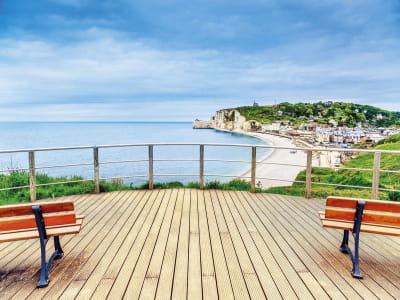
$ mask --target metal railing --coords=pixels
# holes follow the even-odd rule
[[[269,180],[292,183],[304,183],[306,199],[311,197],[312,185],[324,185],[340,187],[363,189],[371,189],[372,199],[378,199],[379,191],[391,191],[398,192],[397,188],[389,189],[379,187],[379,180],[381,172],[394,173],[400,173],[400,171],[394,170],[382,170],[380,164],[382,154],[385,153],[396,155],[400,155],[400,151],[386,151],[328,148],[313,148],[283,147],[267,145],[227,144],[222,144],[212,143],[207,144],[187,143],[153,143],[151,144],[130,144],[87,146],[7,150],[0,150],[0,154],[24,153],[28,153],[28,168],[13,168],[0,170],[0,174],[16,172],[29,172],[29,184],[21,186],[0,187],[0,191],[29,188],[31,201],[36,201],[37,187],[59,184],[83,182],[90,181],[94,181],[94,193],[100,193],[100,180],[136,178],[147,178],[149,189],[153,189],[155,182],[154,177],[172,177],[177,176],[194,177],[198,177],[199,186],[202,190],[205,185],[205,178],[212,177],[244,178],[249,179],[252,192],[255,192],[257,187],[257,180]],[[371,169],[351,168],[339,168],[344,170],[367,171],[372,172],[372,184],[370,187],[353,185],[331,184],[312,181],[312,173],[313,167],[322,167],[320,166],[313,166],[313,158],[332,151],[347,154],[374,153],[373,167]],[[93,161],[84,163],[61,164],[37,167],[36,162],[36,153],[40,152],[74,150],[88,150],[92,149]],[[48,183],[44,184],[38,184],[36,180],[37,170],[68,167],[77,167],[80,166],[93,166],[93,175],[91,178]],[[304,151],[306,154],[306,161],[302,164],[295,164],[267,162],[261,160],[257,161],[257,149],[261,148],[275,150]],[[306,170],[305,181],[299,180],[288,180],[276,178],[266,178],[257,176],[257,168],[263,165],[279,165],[283,167],[294,166],[302,168]],[[115,149],[128,147],[143,147],[147,148],[147,159],[102,161],[99,158],[99,149],[106,149],[110,148]],[[106,165],[128,163],[140,163],[147,162],[147,174],[138,174],[125,176],[103,177],[100,176],[100,165]],[[209,159],[205,159],[205,147],[243,147],[251,149],[251,155],[247,160]],[[177,146],[181,147],[192,146],[199,147],[198,159],[177,158],[171,159],[154,159],[154,147],[164,147],[166,146]],[[180,174],[156,174],[154,171],[154,162],[162,162],[160,161],[179,162],[191,162],[195,161],[199,163],[199,172],[195,174],[182,173]],[[205,171],[205,162],[242,163],[248,163],[250,166],[250,176],[243,176],[231,174],[207,174]],[[335,169],[339,169],[331,164],[330,168]]]

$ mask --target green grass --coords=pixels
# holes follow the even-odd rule
[[[328,168],[312,168],[312,182],[332,184],[368,187],[368,189],[359,189],[342,187],[324,186],[316,184],[312,185],[312,197],[319,198],[325,198],[326,196],[333,195],[347,197],[371,198],[371,189],[373,177],[372,171],[352,170],[345,170],[345,168],[373,169],[374,161],[374,153],[364,153],[345,163],[339,170],[335,170]],[[400,201],[400,175],[395,173],[386,172],[382,172],[382,170],[400,171],[400,155],[395,154],[381,153],[379,188],[398,190],[399,192],[383,191],[379,191],[379,199],[385,200]],[[275,187],[265,190],[268,192],[288,195],[305,196],[305,187],[303,183],[298,183],[291,186],[281,187]],[[388,138],[381,141],[373,150],[400,150],[400,134]],[[297,175],[296,180],[305,182],[306,176],[305,170]]]
[[[45,184],[61,182],[67,182],[65,183],[37,187],[37,200],[70,195],[76,195],[90,193],[94,193],[94,181],[70,182],[67,181],[78,181],[84,179],[78,176],[66,177],[53,177],[43,174],[36,174],[37,184]],[[3,191],[0,191],[0,205],[25,202],[30,201],[30,195],[29,188],[21,188]],[[8,175],[0,175],[0,188],[19,187],[29,185],[29,174],[25,172],[12,172]],[[243,180],[235,179],[226,183],[222,183],[217,181],[210,181],[205,183],[205,189],[241,190],[250,191],[250,183]],[[107,192],[119,190],[126,190],[149,189],[149,182],[137,186],[131,185],[123,185],[123,179],[111,179],[112,182],[100,181],[100,192]],[[186,185],[178,181],[173,181],[164,183],[154,183],[154,188],[158,189],[181,188],[200,188],[199,182],[190,182]]]
[[[37,200],[63,196],[90,193],[94,191],[94,185],[93,181],[74,182],[68,183],[70,181],[84,180],[83,178],[78,176],[66,177],[53,177],[43,174],[37,174],[36,177],[37,184],[46,184],[59,182],[68,182],[62,184],[57,184],[46,186],[41,186],[37,187]],[[15,203],[26,202],[30,201],[30,195],[29,188],[21,188],[10,190],[0,191],[0,205]],[[25,172],[12,172],[8,175],[0,175],[0,188],[19,187],[29,185],[29,174]],[[115,183],[110,183],[103,181],[100,184],[100,190],[104,192],[108,191],[130,189],[130,187]]]

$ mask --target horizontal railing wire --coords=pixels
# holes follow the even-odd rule
[[[313,166],[307,162],[308,166],[300,164],[277,163],[261,160],[257,162],[254,155],[251,160],[218,159],[210,158],[205,160],[204,155],[201,160],[194,158],[154,158],[152,153],[149,159],[106,161],[101,162],[95,159],[93,163],[66,164],[39,166],[35,166],[34,162],[30,161],[30,168],[15,168],[0,170],[0,173],[29,172],[29,176],[35,175],[35,170],[88,166],[94,166],[97,173],[99,165],[135,163],[139,163],[146,162],[153,167],[153,162],[199,162],[203,164],[206,162],[255,164],[258,166],[265,165],[276,165],[286,167],[313,168],[328,168],[334,170],[343,170],[373,172],[375,178],[377,173],[378,175],[374,182],[377,187],[371,186],[362,186],[338,184],[321,182],[314,182],[307,179],[306,181],[275,178],[257,177],[256,175],[249,176],[245,176],[226,174],[219,174],[205,173],[204,170],[197,174],[173,173],[154,173],[154,170],[149,170],[149,174],[141,174],[122,176],[102,177],[98,176],[93,179],[87,179],[71,180],[48,183],[36,183],[28,185],[12,187],[0,188],[0,191],[37,187],[60,184],[67,184],[92,181],[101,180],[138,178],[155,177],[197,177],[202,176],[206,178],[213,177],[250,179],[254,182],[253,176],[258,180],[267,180],[294,183],[308,183],[314,185],[322,185],[338,187],[362,189],[373,189],[381,191],[400,191],[395,189],[397,185],[392,189],[379,187],[376,183],[379,178],[379,173],[384,173],[395,174],[400,173],[400,171],[380,169],[380,166],[374,165],[373,169],[361,168],[336,167],[331,160],[328,167]],[[374,153],[375,155],[384,153],[395,154],[400,154],[400,151],[387,150],[351,149],[323,148],[312,148],[284,147],[268,145],[230,144],[208,143],[203,144],[195,143],[145,143],[141,144],[124,144],[89,146],[80,146],[49,148],[21,149],[9,150],[0,150],[0,154],[25,152],[30,154],[29,159],[34,152],[77,150],[92,150],[129,147],[143,147],[152,151],[153,146],[167,147],[168,146],[193,146],[205,147],[244,147],[256,149],[264,148],[273,150],[280,149],[303,151],[309,154],[312,153],[314,158],[319,157],[319,153],[333,151],[343,153],[349,153],[348,157],[356,154],[367,153]]]

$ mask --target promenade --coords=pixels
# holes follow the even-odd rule
[[[65,253],[64,258],[56,261],[50,272],[51,282],[47,288],[36,289],[40,264],[39,241],[29,240],[0,244],[0,299],[230,299],[400,299],[400,252],[400,239],[396,237],[368,234],[362,234],[360,247],[362,280],[355,279],[350,275],[351,263],[348,257],[338,250],[343,232],[333,229],[326,229],[321,226],[317,212],[324,208],[324,200],[267,194],[213,190],[171,189],[157,190],[126,191],[64,197],[75,201],[77,213],[86,215],[82,230],[78,235],[63,236],[61,240]]]

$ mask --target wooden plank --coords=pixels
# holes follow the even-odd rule
[[[107,299],[109,291],[111,290],[112,286],[114,283],[114,278],[102,278],[99,282],[97,286],[92,295],[91,299],[98,300]]]
[[[205,191],[204,199],[207,217],[208,223],[214,263],[218,292],[219,297],[226,299],[234,299],[234,295],[229,275],[226,259],[224,255],[222,244],[212,204],[211,198],[215,196],[213,191]]]
[[[8,294],[15,294],[16,292],[20,292],[20,295],[27,295],[36,289],[36,285],[38,278],[37,272],[40,267],[40,257],[39,244],[37,241],[36,243],[32,243],[33,247],[30,247],[25,253],[21,254],[21,260],[14,260],[6,267],[12,270],[16,268],[24,269],[23,276],[14,277],[16,276],[7,276],[5,281],[2,282],[2,290],[0,290],[0,294],[1,296],[4,288]],[[59,274],[53,271],[59,266],[63,266],[69,258],[70,260],[68,244],[69,246],[69,241],[74,240],[71,236],[66,236],[66,238],[61,239],[61,243],[63,247],[64,253],[66,254],[62,260],[56,261],[53,265],[51,272],[50,278],[54,280],[55,275]],[[82,238],[82,235],[74,235],[74,237],[79,236],[78,239]],[[90,196],[86,195],[88,196],[83,196],[89,198],[95,196]],[[24,283],[21,289],[21,282]],[[17,280],[21,280],[20,281],[19,285]],[[85,225],[84,230],[87,230],[86,227]],[[25,297],[27,296],[20,296]]]
[[[129,206],[130,202],[124,200],[126,193],[120,193],[118,198],[116,200],[118,204],[110,215],[106,215],[103,220],[100,221],[101,226],[106,230],[107,234],[99,234],[94,236],[91,240],[89,244],[85,247],[85,251],[89,254],[81,265],[79,269],[75,271],[71,279],[70,285],[73,285],[76,289],[77,285],[77,281],[81,285],[81,289],[92,272],[98,262],[98,257],[102,257],[105,251],[108,247],[110,243],[115,237],[119,229],[118,222],[120,222]],[[69,289],[69,287],[66,283],[67,289]]]
[[[162,299],[171,297],[172,291],[173,279],[175,268],[175,264],[177,252],[177,248],[179,236],[179,231],[182,214],[183,198],[183,191],[179,189],[178,194],[175,193],[171,199],[171,201],[176,202],[174,210],[174,213],[168,237],[167,245],[165,250],[164,259],[160,275],[155,299]]]
[[[230,233],[231,233],[231,238],[233,250],[236,252],[237,259],[241,269],[243,278],[249,294],[246,297],[250,296],[251,298],[256,299],[263,299],[266,297],[255,269],[251,260],[248,252],[244,243],[240,232],[237,228],[241,225],[240,220],[240,216],[238,215],[236,210],[234,210],[228,206],[232,205],[232,201],[230,193],[224,192],[223,194],[219,194],[220,203],[224,217]],[[246,230],[243,227],[242,230]],[[235,295],[236,297],[237,291]]]
[[[362,232],[381,234],[388,235],[396,236],[400,236],[400,228],[398,227],[383,226],[379,225],[369,224],[362,224],[360,230]],[[328,219],[321,219],[322,223],[324,227],[340,229],[347,230],[352,230],[353,228],[353,223],[351,222],[347,222]]]
[[[50,202],[46,201],[44,202],[38,201],[34,203],[22,204],[18,204],[6,205],[0,206],[0,218],[7,217],[19,216],[28,215],[33,215],[32,206],[38,205],[42,208],[42,213],[51,213],[69,211],[74,211],[74,203],[69,200],[63,200],[61,201],[54,201]]]
[[[12,263],[13,260],[18,258],[20,254],[21,255],[26,256],[25,251],[29,249],[32,249],[32,246],[38,246],[38,244],[34,241],[21,241],[21,242],[14,243],[16,242],[10,243],[1,243],[0,246],[1,247],[0,254],[0,266],[2,266],[3,275],[2,276],[3,278],[7,276],[7,273],[5,268],[8,264]],[[69,197],[74,200],[77,198],[75,197]],[[84,198],[84,195],[79,197]],[[58,201],[56,198],[54,201]],[[37,234],[37,230],[35,230],[36,232]]]
[[[172,299],[179,299],[187,297],[188,271],[189,258],[188,255],[189,248],[190,224],[190,207],[191,203],[190,192],[189,190],[185,190],[184,192],[182,212],[177,251],[174,276],[172,290]]]
[[[248,205],[249,197],[246,201],[243,197],[237,197],[238,193],[229,193],[231,197],[226,197],[234,219],[239,229],[242,228],[255,228],[255,230],[249,232],[250,236],[246,239],[251,239],[262,258],[280,295],[285,299],[302,298],[310,299],[311,295],[298,276],[293,267],[288,264],[286,258],[275,242],[272,235],[268,232],[264,228]],[[297,296],[292,286],[295,281],[301,292]],[[267,297],[271,297],[268,290],[270,288],[263,283],[263,287]],[[260,279],[265,276],[260,269],[257,273]],[[244,229],[241,229],[243,235],[248,235]],[[279,264],[286,261],[286,265],[281,265]],[[291,277],[292,283],[287,279]],[[244,194],[240,194],[240,196],[244,196]],[[247,246],[247,242],[244,244]]]
[[[54,226],[48,229],[48,237],[55,236],[65,235],[70,234],[76,234],[80,232],[83,222],[83,218],[77,219],[77,223],[71,225],[71,224],[66,225]],[[4,242],[17,241],[29,239],[38,239],[39,235],[37,229],[31,229],[33,230],[28,230],[16,232],[8,232],[0,235],[0,242]]]
[[[365,298],[372,298],[376,297],[380,298],[384,298],[389,296],[384,289],[378,285],[372,280],[366,280],[360,281],[361,285],[354,285],[353,283],[354,279],[349,275],[349,267],[350,261],[348,257],[342,254],[337,250],[331,252],[329,247],[326,247],[326,241],[322,238],[320,242],[314,237],[319,235],[319,230],[312,230],[308,227],[304,227],[301,231],[293,231],[293,237],[301,243],[304,248],[308,250],[310,245],[312,248],[309,253],[313,253],[315,250],[316,256],[323,255],[323,257],[332,267],[337,273],[328,272],[330,276],[335,282],[336,280],[337,274],[345,279],[358,294]],[[293,222],[284,225],[289,228],[298,226],[305,223],[303,222],[309,217],[308,213],[306,216],[302,216],[295,213],[295,209],[291,209],[284,204],[289,204],[289,201],[281,199],[283,197],[277,197],[280,204],[279,208],[280,210],[280,214],[285,218],[292,218]],[[313,243],[307,242],[312,240],[316,241]],[[273,202],[271,200],[268,205]],[[341,289],[344,288],[340,284]]]
[[[107,283],[100,287],[102,293],[98,292],[99,286],[95,291],[93,299],[101,299],[96,297],[103,295],[102,299],[107,299],[108,294],[115,284],[116,278],[120,273],[122,277],[121,269],[126,262],[127,256],[132,248],[137,238],[139,233],[151,211],[156,203],[155,202],[157,191],[152,192],[148,191],[142,191],[139,202],[136,209],[129,218],[126,235],[120,245],[117,242],[118,247],[113,248],[115,254],[111,261],[108,265],[106,269],[102,274],[102,279],[99,281]],[[122,295],[126,287],[122,281],[117,289],[121,290],[120,294]]]
[[[284,253],[279,246],[284,247],[286,242],[283,240],[279,243],[279,236],[274,232],[274,228],[268,224],[263,225],[258,218],[245,199],[248,194],[235,193],[231,193],[232,201],[227,202],[231,210],[235,220],[242,220],[244,226],[248,229],[258,248],[264,251],[260,251],[265,261],[274,258],[280,269],[285,272],[286,279],[293,288],[297,295],[297,298],[304,299],[310,299],[312,296],[298,275],[298,273],[307,269],[300,260],[298,260],[295,253]],[[288,257],[292,260],[292,264],[289,264]],[[287,251],[291,251],[290,247],[286,247]],[[279,244],[274,240],[278,238]],[[265,229],[272,230],[271,233]],[[272,259],[270,263],[274,263]],[[248,200],[251,201],[250,197]]]
[[[200,246],[201,261],[202,279],[202,289],[203,299],[217,299],[218,295],[214,263],[209,229],[208,225],[207,218],[205,203],[205,191],[198,191],[198,204],[199,224]]]
[[[190,226],[189,249],[188,284],[188,288],[187,299],[202,299],[202,279],[201,264],[200,241],[199,223],[198,202],[198,194],[197,190],[191,189],[190,192],[191,201],[190,212]]]
[[[105,247],[106,251],[104,254],[99,254],[98,258],[99,262],[87,280],[77,296],[77,298],[90,298],[92,293],[97,292],[97,285],[105,281],[107,283],[111,280],[101,279],[113,260],[116,256],[118,251],[125,241],[135,221],[137,216],[143,208],[147,201],[147,198],[142,196],[145,194],[131,193],[123,200],[126,202],[131,203],[126,211],[119,221],[118,225],[113,227],[119,230],[111,244],[107,247]],[[105,299],[109,290],[105,291],[107,285],[110,289],[112,287],[108,283],[101,286]],[[99,299],[99,294],[98,296],[94,299]],[[105,246],[103,242],[101,247]],[[113,278],[111,282],[115,282]]]
[[[124,205],[121,208],[121,216],[116,215],[116,224],[110,224],[111,228],[99,245],[102,245],[96,249],[82,268],[74,276],[74,280],[84,280],[84,284],[75,299],[89,299],[91,296],[102,276],[110,264],[116,253],[116,249],[118,249],[125,239],[130,230],[132,222],[131,217],[137,215],[145,201],[145,199],[141,199],[141,201],[133,201],[136,199],[133,194],[131,194],[123,200]]]
[[[237,253],[232,241],[235,237],[232,236],[239,233],[230,231],[226,222],[227,216],[224,216],[221,206],[224,205],[223,199],[224,197],[220,191],[216,191],[216,195],[213,196],[213,202],[212,202],[217,223],[220,232],[220,236],[223,249],[227,262],[228,269],[230,278],[232,283],[232,288],[236,299],[250,299],[250,296],[247,287],[242,269],[237,256],[243,255],[245,253]]]
[[[94,195],[94,199],[101,199],[105,198],[104,201],[99,201],[97,206],[94,204],[92,214],[87,216],[88,221],[82,229],[81,234],[75,235],[65,243],[61,243],[66,254],[62,260],[57,261],[50,273],[50,279],[57,284],[51,284],[45,289],[36,289],[35,284],[35,280],[27,282],[24,286],[16,295],[16,297],[25,298],[29,292],[33,298],[41,298],[45,295],[52,295],[58,298],[70,284],[75,288],[84,283],[78,280],[72,281],[77,272],[85,263],[98,245],[96,243],[96,238],[103,239],[104,235],[98,233],[107,232],[111,222],[107,224],[120,209],[123,202],[121,200],[125,194],[124,192],[117,192],[110,195],[105,195],[99,197]],[[37,272],[37,267],[32,269],[28,272]]]
[[[67,255],[55,265],[51,272],[51,278],[54,282],[45,289],[36,289],[33,285],[27,284],[25,290],[31,288],[31,297],[36,298],[42,298],[46,295],[51,295],[56,298],[60,297],[64,291],[69,288],[70,283],[75,288],[82,287],[83,281],[79,280],[74,281],[74,277],[85,264],[104,237],[104,232],[109,231],[107,226],[112,226],[114,217],[118,215],[121,210],[122,200],[126,193],[124,192],[115,192],[110,194],[100,195],[93,195],[87,199],[93,204],[89,207],[93,209],[87,217],[87,223],[82,229],[81,234],[76,235],[65,243],[62,244]],[[20,291],[19,296],[25,295]]]
[[[243,289],[236,285],[245,284],[251,299],[260,299],[265,297],[259,280],[265,281],[265,274],[253,266],[256,261],[268,272],[277,286],[282,298],[337,298],[400,299],[400,289],[396,286],[400,279],[397,260],[400,239],[385,235],[362,235],[361,246],[361,266],[365,280],[354,280],[349,273],[351,266],[349,258],[338,251],[342,232],[337,230],[322,229],[315,212],[324,208],[324,201],[295,197],[241,192],[186,190],[168,190],[175,194],[174,204],[180,192],[183,196],[181,214],[175,226],[179,235],[174,238],[176,243],[171,243],[171,236],[164,237],[165,227],[172,228],[175,212],[171,218],[167,217],[169,206],[161,223],[153,248],[146,244],[155,237],[146,234],[145,241],[136,245],[138,235],[145,226],[153,226],[152,216],[160,205],[149,202],[143,195],[151,196],[154,202],[158,191],[133,191],[71,197],[75,202],[78,211],[87,216],[80,234],[63,237],[61,242],[66,254],[63,259],[55,262],[50,273],[51,283],[46,289],[35,289],[39,264],[39,246],[37,241],[30,240],[0,244],[0,299],[68,299],[72,298],[111,299],[110,289],[115,288],[117,276],[125,276],[132,280],[132,271],[122,268],[132,261],[136,270],[140,265],[147,270],[144,277],[138,283],[142,298],[154,298],[154,294],[168,298],[172,296],[174,284],[174,273],[179,270],[180,251],[187,249],[187,263],[182,263],[187,284],[187,299],[212,299],[223,298],[218,293],[214,264],[219,263],[213,251],[217,244],[210,240],[210,231],[217,234],[221,246],[218,251],[222,254],[233,294],[237,299]],[[138,264],[133,260],[128,259],[128,254],[136,246],[136,260],[143,246],[152,251],[151,258],[144,259]],[[157,274],[159,268],[174,272],[165,277],[161,291]],[[190,195],[190,204],[186,213],[184,207],[188,205],[183,194]],[[297,294],[291,295],[284,288],[288,285]],[[170,201],[166,193],[160,201]],[[181,239],[181,234],[188,235],[186,241]],[[109,233],[114,233],[115,238],[107,237]],[[249,260],[250,269],[243,263]],[[162,252],[168,247],[172,253]],[[106,250],[96,250],[103,245]],[[125,216],[133,214],[133,220]],[[127,284],[120,288],[127,289]],[[242,278],[238,277],[240,269]],[[282,275],[283,282],[279,282]]]
[[[116,279],[119,274],[121,273],[121,269],[124,265],[126,261],[128,253],[132,252],[131,250],[134,245],[137,238],[142,229],[145,224],[145,222],[153,208],[156,204],[155,201],[158,191],[148,191],[141,197],[145,200],[144,205],[141,209],[138,215],[134,215],[130,218],[135,221],[124,242],[117,252],[114,258],[107,269],[102,278],[109,279]]]
[[[386,293],[382,295],[379,291],[383,288],[391,294],[395,299],[400,298],[400,290],[393,283],[398,282],[400,278],[398,271],[398,267],[393,262],[393,254],[384,250],[393,248],[386,244],[386,240],[395,239],[388,236],[374,235],[362,235],[362,238],[360,252],[362,260],[368,261],[368,264],[362,266],[368,274],[368,280],[364,280],[360,281],[361,284],[365,284],[368,288],[376,293],[380,297],[387,297]],[[325,238],[322,242],[323,246],[329,249],[328,245],[330,244],[334,247],[332,253],[343,260],[349,266],[349,258],[340,254],[337,249],[341,242],[342,236],[342,232],[334,230],[324,230],[323,235]],[[307,210],[307,215],[302,218],[301,223],[306,225],[306,229],[314,228],[313,232],[322,233],[320,230],[320,226],[316,218],[312,218],[309,213],[315,211],[313,208]],[[300,200],[303,199],[294,199],[291,201],[285,197],[285,203],[290,203],[292,204],[288,209],[295,211],[300,207],[306,206],[306,202]],[[349,280],[350,284],[354,284],[354,279],[350,277]],[[371,279],[376,282],[372,285],[369,283]],[[332,244],[332,240],[336,240],[338,242]],[[374,243],[371,239],[376,240]],[[379,244],[379,247],[374,246]],[[388,257],[383,256],[388,254]],[[328,233],[333,233],[332,235]]]
[[[141,221],[141,227],[138,232],[135,239],[133,244],[128,253],[124,255],[124,261],[121,266],[118,274],[116,277],[115,282],[108,296],[112,299],[121,299],[124,295],[132,274],[135,268],[137,262],[139,258],[140,253],[146,240],[148,233],[154,220],[156,216],[162,200],[158,195],[159,191],[155,191],[155,193],[151,193],[151,200],[148,200],[154,203],[153,204],[147,215],[140,215]],[[105,278],[113,278],[108,276]]]
[[[300,272],[299,275],[305,284],[305,285],[309,287],[309,288],[313,293],[314,298],[317,299],[322,299],[326,298],[326,293],[322,287],[321,286],[319,282],[311,273],[312,272]]]
[[[350,208],[355,209],[358,201],[360,199],[349,198],[335,197],[331,196],[326,199],[326,206],[335,207]]]
[[[334,208],[327,207],[325,211],[325,217],[329,219],[347,220],[348,221],[354,222],[355,214],[355,210],[346,210],[342,209]]]
[[[57,299],[61,300],[65,300],[74,299],[79,292],[81,288],[84,283],[84,280],[74,280],[76,281],[72,281],[71,283],[61,296]]]
[[[399,202],[379,200],[359,199],[351,198],[339,197],[329,196],[326,201],[326,206],[340,207],[347,208],[356,208],[357,201],[361,200],[365,201],[365,210],[380,211],[385,212],[400,213],[400,204]]]
[[[291,232],[290,236],[298,246],[298,252],[311,256],[307,258],[310,271],[314,278],[319,281],[322,288],[332,297],[335,292],[337,298],[339,291],[332,288],[333,286],[340,287],[340,295],[345,295],[346,298],[354,298],[359,299],[360,297],[374,299],[375,297],[373,293],[361,283],[360,285],[354,285],[353,280],[348,269],[349,262],[348,257],[338,252],[337,247],[334,252],[330,252],[325,246],[325,242],[319,230],[313,231],[307,227],[302,227],[306,218],[310,218],[310,211],[304,214],[300,214],[292,207],[292,203],[277,195],[269,198],[262,197],[268,201],[261,202],[262,207],[274,207],[274,216],[284,219],[290,219],[292,222],[282,222],[282,226],[288,231]],[[320,271],[324,272],[327,279],[322,281],[319,275]],[[302,228],[298,231],[296,228]],[[277,202],[280,204],[275,204]]]
[[[265,195],[261,194],[248,197],[253,201],[248,201],[254,212],[260,220],[270,231],[273,227],[275,232],[272,236],[276,237],[280,237],[278,244],[280,247],[281,251],[286,252],[288,247],[293,250],[286,254],[287,259],[291,259],[287,254],[297,256],[307,268],[303,271],[309,271],[319,282],[323,289],[329,297],[336,298],[343,298],[344,296],[340,288],[339,290],[336,284],[343,284],[346,289],[346,282],[338,275],[331,278],[329,273],[322,269],[318,262],[322,262],[325,260],[309,245],[308,245],[306,240],[298,240],[295,234],[297,229],[289,225],[295,221],[295,219],[288,219],[287,217],[283,217],[279,214],[284,210],[279,204],[277,204]],[[315,297],[320,294],[320,290],[313,290],[311,286],[306,286]],[[351,295],[357,298],[356,294],[353,292]],[[285,240],[286,247],[281,243]],[[286,220],[292,220],[289,222]]]
[[[364,211],[362,218],[362,223],[370,223],[380,225],[389,225],[396,226],[400,228],[400,214],[384,213],[380,213],[368,211]],[[325,211],[325,218],[330,219],[350,221],[354,222],[355,211],[351,211],[342,209],[334,208],[327,207]]]
[[[163,200],[168,203],[168,207],[158,235],[157,242],[154,248],[153,253],[144,278],[141,278],[142,285],[140,293],[140,298],[145,299],[154,299],[158,283],[158,279],[160,275],[161,271],[166,247],[168,238],[168,234],[171,227],[173,214],[175,206],[176,201],[170,201],[171,197],[171,191],[168,191]],[[176,195],[174,195],[174,200],[176,199]]]
[[[152,224],[142,248],[134,270],[133,271],[125,292],[124,299],[138,299],[144,284],[146,285],[144,292],[144,294],[149,294],[153,292],[157,285],[159,275],[159,271],[153,273],[154,269],[149,272],[149,266],[153,257],[159,255],[163,256],[163,251],[157,249],[158,253],[153,253],[157,247],[156,243],[160,234],[160,230],[164,230],[163,221],[166,215],[170,216],[173,210],[174,205],[162,198],[157,214],[152,223]],[[164,197],[162,193],[159,197]]]
[[[157,247],[156,242],[163,224],[162,224],[168,208],[174,207],[173,203],[166,201],[163,198],[165,190],[160,190],[159,196],[161,199],[161,204],[153,221],[145,241],[141,250],[135,267],[130,277],[130,280],[126,288],[124,299],[138,299],[142,289],[142,285],[146,283],[145,294],[154,292],[154,290],[157,286],[159,272],[149,274],[149,265],[153,256],[154,252]],[[150,271],[153,272],[154,268]],[[158,253],[154,255],[160,254]]]
[[[39,248],[39,243],[35,241],[29,241],[29,245],[31,245],[27,250],[23,252],[19,252],[19,254],[12,260],[7,262],[7,264],[3,266],[2,270],[4,274],[7,274],[7,275],[0,285],[0,295],[2,291],[6,286],[9,291],[13,289],[8,285],[15,285],[16,279],[13,273],[9,274],[7,273],[11,272],[16,268],[20,269],[24,269],[24,276],[28,276],[33,273],[37,271],[37,268],[40,268],[40,264],[38,264],[40,256]],[[14,241],[11,245],[16,245]],[[63,245],[64,251],[67,249]],[[32,270],[32,273],[28,272],[28,270]],[[88,197],[88,195],[81,197]],[[63,239],[62,243],[65,244]]]
[[[395,237],[391,237],[387,235],[379,236],[381,235],[368,235],[369,243],[367,244],[363,244],[363,248],[369,249],[375,252],[371,259],[379,258],[382,263],[388,266],[392,270],[393,268],[392,262],[393,262],[392,256],[389,260],[385,255],[391,255],[389,256],[397,255],[398,251],[394,250],[400,247],[400,240]],[[307,206],[306,203],[301,199],[293,199],[292,203],[297,205],[294,209],[302,209],[301,207]],[[325,232],[331,237],[331,240],[337,239],[337,235],[335,231]],[[315,226],[320,225],[315,218],[310,218],[306,221],[315,221],[311,223]],[[344,225],[345,228],[340,227],[340,229],[352,229],[354,225]],[[380,247],[377,252],[375,245],[383,244],[387,247]],[[319,211],[320,218],[325,218],[323,211]],[[309,208],[307,207],[308,211],[312,211],[315,209],[311,207]],[[338,239],[337,245],[341,243],[341,239]],[[397,266],[393,271],[397,273]],[[322,200],[317,202],[323,203]],[[332,234],[328,233],[332,232]]]
[[[34,228],[36,229],[37,227],[36,221],[34,216],[28,216],[30,217],[23,216],[25,217],[13,217],[2,219],[0,219],[0,232],[5,231],[7,235],[13,233],[9,231],[16,231]],[[62,213],[64,214],[48,215],[44,215],[43,218],[46,226],[54,226],[66,224],[73,224],[76,222],[75,213]]]

